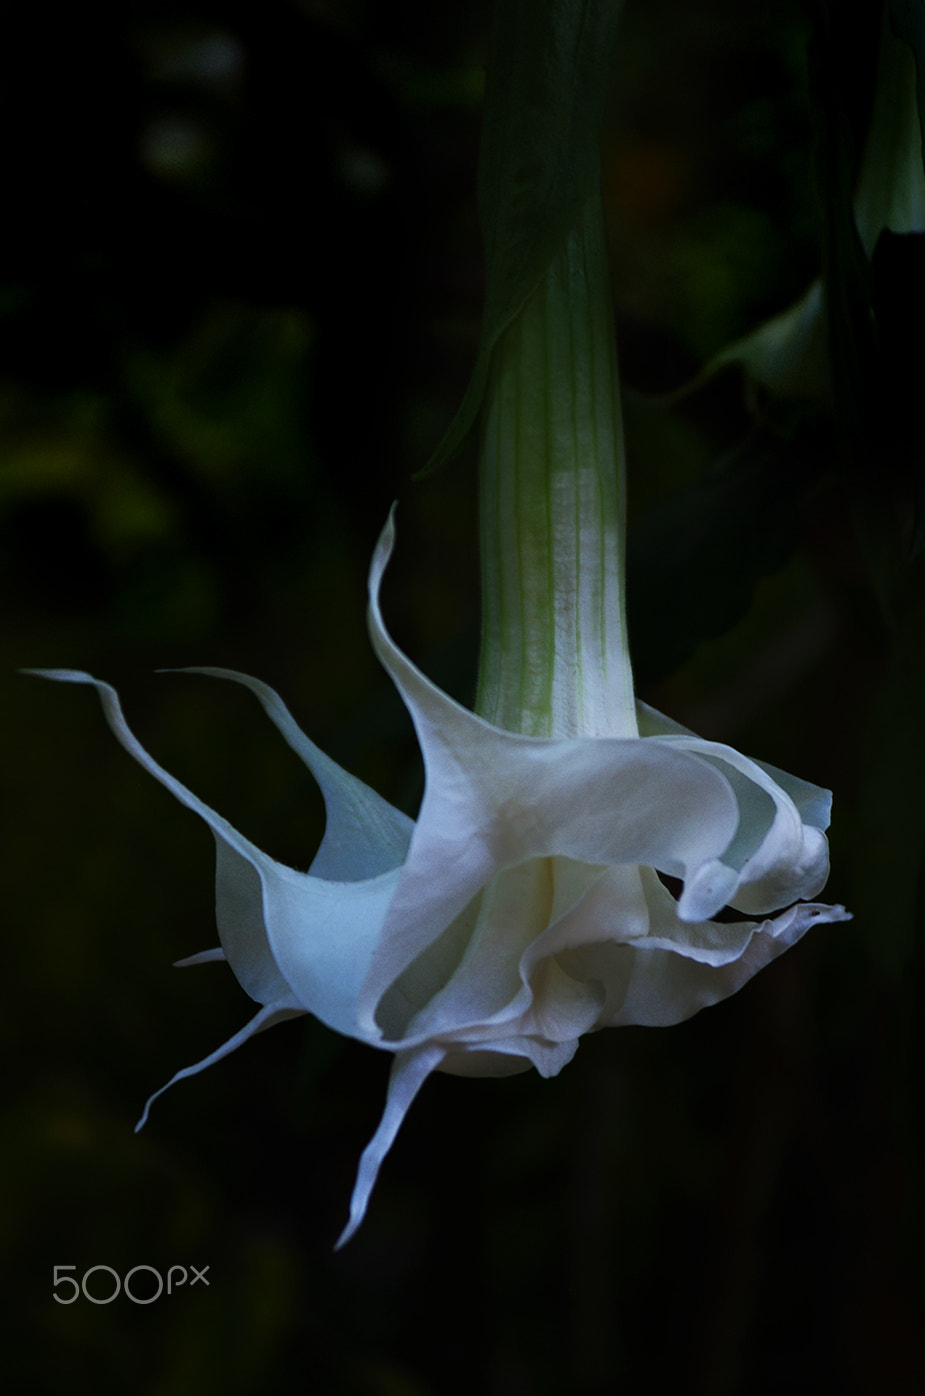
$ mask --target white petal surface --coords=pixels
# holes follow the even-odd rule
[[[708,919],[725,903],[749,914],[763,914],[781,908],[798,899],[810,899],[818,895],[828,878],[828,846],[822,832],[828,827],[831,808],[831,793],[769,766],[752,760],[724,744],[705,741],[642,703],[637,705],[641,735],[701,757],[727,776],[735,791],[740,816],[735,838],[721,856],[722,867],[700,872],[701,881],[713,876],[724,894],[719,901],[713,894],[699,895],[697,888],[686,888],[681,900],[681,915],[692,920]]]
[[[635,948],[635,960],[623,1004],[604,1026],[644,1025],[665,1026],[676,1024],[738,991],[750,978],[798,940],[813,925],[851,919],[842,906],[800,904],[754,927],[747,944],[738,959],[719,965],[700,963],[661,947]]]
[[[360,1002],[360,1018],[366,1032],[376,1031],[376,1006],[397,978],[430,947],[496,874],[529,860],[558,856],[598,865],[644,864],[683,879],[723,854],[739,824],[739,808],[728,778],[704,760],[667,743],[595,738],[543,741],[498,730],[461,707],[435,687],[394,644],[385,627],[379,604],[379,587],[395,536],[391,518],[378,544],[371,569],[369,623],[373,644],[408,706],[419,737],[426,769],[425,795],[407,859]]]

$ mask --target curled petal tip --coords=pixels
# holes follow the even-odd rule
[[[42,677],[53,681],[88,684],[94,683],[92,676],[84,671],[61,668],[24,668],[18,671],[24,675]]]
[[[426,1044],[415,1050],[397,1053],[392,1068],[384,1112],[377,1130],[362,1154],[350,1206],[350,1218],[335,1244],[334,1250],[340,1250],[357,1231],[365,1216],[369,1200],[381,1165],[393,1142],[410,1105],[427,1076],[440,1065],[446,1054],[445,1048],[435,1044]]]
[[[226,958],[225,952],[222,948],[218,947],[180,959],[172,963],[172,967],[183,968],[206,963],[219,962],[224,962]]]
[[[396,530],[395,518],[397,506],[397,500],[392,505],[375,547],[368,577],[368,591],[371,602],[375,602],[378,586],[392,553],[395,544]]]
[[[709,921],[729,902],[740,877],[736,871],[716,859],[711,859],[700,866],[686,882],[678,904],[678,915],[682,921],[693,924]]]
[[[336,1252],[342,1249],[354,1235],[364,1219],[366,1208],[364,1207],[362,1211],[354,1215],[353,1210],[348,1222],[342,1231],[334,1245],[333,1250]]]
[[[813,918],[823,920],[827,922],[845,922],[853,919],[853,914],[840,904],[836,904],[829,906],[819,906],[812,909]]]

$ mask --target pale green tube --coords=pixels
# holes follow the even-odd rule
[[[600,197],[594,194],[551,267],[495,347],[482,418],[480,486],[483,623],[476,711],[497,726],[536,737],[595,736],[630,737],[638,735],[626,631],[624,593],[624,452],[609,278]]]

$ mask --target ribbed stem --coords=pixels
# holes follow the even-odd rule
[[[483,624],[476,711],[501,728],[535,736],[637,736],[632,679],[625,626],[623,442],[609,281],[600,197],[594,195],[549,271],[496,346],[484,410],[480,482]]]

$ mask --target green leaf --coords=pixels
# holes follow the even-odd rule
[[[923,164],[925,164],[925,0],[890,0],[890,20],[893,31],[897,37],[906,41],[911,48],[915,58],[917,72],[916,93],[923,144]]]
[[[599,138],[623,0],[498,0],[485,102],[478,192],[486,260],[486,292],[480,345],[470,384],[453,421],[423,473],[435,470],[456,452],[474,424],[482,402],[491,356],[497,341],[540,281],[595,189],[599,176]]]

